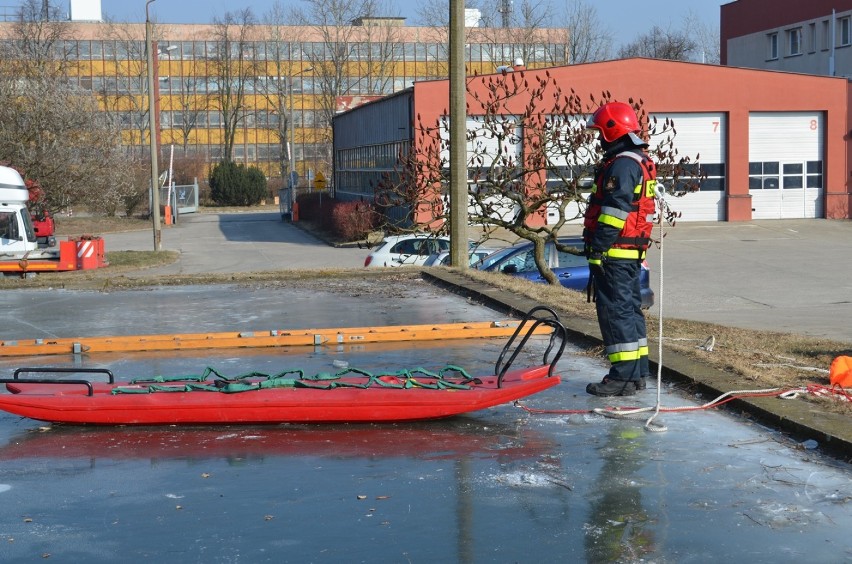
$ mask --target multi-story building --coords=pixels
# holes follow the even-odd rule
[[[403,90],[417,80],[440,78],[448,76],[447,30],[405,26],[402,18],[376,18],[336,27],[272,25],[240,25],[237,21],[219,25],[154,24],[155,81],[161,158],[168,158],[168,148],[173,147],[176,155],[199,155],[210,163],[229,157],[234,161],[260,165],[270,177],[288,174],[292,163],[303,183],[319,172],[331,178],[331,119],[340,107]],[[101,110],[121,124],[124,142],[130,151],[143,158],[147,153],[149,133],[145,24],[121,24],[98,22],[46,22],[61,25],[61,54],[68,62],[69,81],[82,92],[97,97]],[[469,28],[467,33],[466,56],[469,73],[490,73],[498,66],[522,57],[534,68],[565,63],[565,30],[539,30],[521,40],[511,40],[522,35],[484,28]],[[0,38],[13,42],[18,29],[13,21],[0,23]]]
[[[852,3],[833,0],[738,0],[721,6],[721,65],[852,78]]]
[[[819,218],[849,219],[852,215],[852,142],[848,139],[852,126],[852,42],[852,3],[827,0],[738,0],[721,6],[721,66],[641,59],[601,62],[547,69],[549,76],[593,93],[607,90],[618,100],[643,99],[650,117],[673,120],[677,134],[675,144],[682,155],[697,155],[703,177],[698,190],[676,201],[683,221],[738,221],[758,219]],[[447,99],[448,81],[419,82],[403,93],[353,109],[335,118],[336,190],[343,198],[370,199],[379,176],[392,177],[399,165],[394,162],[396,147],[408,144],[414,154],[422,150],[411,124],[415,116],[428,124],[447,115],[446,107],[433,101]],[[519,157],[538,141],[527,137],[523,124],[510,151]],[[474,94],[482,96],[482,85],[468,91],[468,105],[473,108]],[[468,132],[479,129],[476,115],[468,115]],[[513,112],[516,116],[529,101],[520,95]],[[524,79],[534,82],[541,70],[526,70]],[[530,219],[532,223],[550,221],[550,216]],[[419,222],[431,219],[415,209]],[[392,120],[376,120],[378,115],[391,116]]]
[[[848,133],[852,127],[849,112],[849,82],[841,78],[638,58],[524,71],[522,81],[536,83],[545,72],[558,85],[582,85],[581,93],[611,92],[614,99],[623,101],[643,99],[646,112],[659,123],[672,121],[677,134],[673,143],[682,156],[697,157],[699,171],[703,174],[698,191],[672,201],[683,221],[740,221],[758,219],[824,218],[850,218],[849,169],[846,156]],[[397,95],[360,106],[335,117],[335,193],[345,199],[371,200],[380,177],[392,175],[398,167],[395,157],[398,146],[410,145],[412,154],[428,154],[430,140],[409,124],[437,123],[447,117],[448,80],[424,81]],[[516,123],[517,133],[506,139],[502,151],[519,159],[539,143],[535,124]],[[531,99],[522,92],[503,103],[496,112],[506,116],[522,116]],[[469,81],[467,98],[470,109],[490,91],[487,77]],[[470,111],[467,120],[468,140],[486,117]],[[429,210],[413,209],[419,223],[430,222]],[[468,156],[480,156],[489,149],[474,149],[468,142]],[[539,224],[551,220],[549,214],[527,220]],[[394,210],[398,220],[410,210]],[[553,100],[552,91],[547,91],[542,99]],[[509,80],[498,75],[493,80]]]

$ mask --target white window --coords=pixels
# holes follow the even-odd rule
[[[817,49],[817,27],[816,23],[810,23],[809,26],[808,49],[808,53],[815,53]]]
[[[774,60],[778,58],[778,33],[772,33],[767,35],[768,44],[768,51],[767,55],[769,60]]]
[[[787,31],[788,45],[788,55],[793,56],[802,54],[802,28],[796,28]]]
[[[852,18],[848,17],[839,18],[838,22],[839,30],[839,36],[840,46],[849,46],[852,42],[852,31],[851,27],[852,23]]]

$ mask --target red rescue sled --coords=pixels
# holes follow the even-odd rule
[[[116,383],[112,373],[105,369],[47,368],[19,368],[13,378],[0,380],[11,394],[0,394],[0,410],[34,419],[58,423],[104,425],[237,424],[279,423],[401,422],[445,418],[515,401],[557,385],[560,379],[552,373],[565,347],[565,330],[552,310],[541,307],[531,311],[519,326],[499,356],[493,375],[472,377],[452,366],[453,376],[419,369],[413,373],[395,373],[375,376],[355,369],[319,378],[290,377],[292,372],[272,376],[253,374],[234,381],[211,371],[218,379],[208,380],[209,372],[195,380],[162,379]],[[553,329],[542,364],[522,369],[509,369],[536,328],[542,323]],[[109,382],[95,382],[85,379],[50,379],[21,376],[34,373],[102,374],[108,377]],[[518,343],[514,343],[528,322],[532,324]],[[542,310],[549,315],[536,317]]]

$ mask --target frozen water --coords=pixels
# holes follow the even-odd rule
[[[400,425],[267,426],[198,428],[97,428],[50,426],[0,413],[0,517],[0,561],[29,561],[49,553],[51,561],[270,562],[708,562],[839,562],[852,560],[852,486],[849,466],[774,432],[719,410],[666,415],[667,433],[646,433],[642,420],[614,420],[591,414],[594,407],[652,405],[656,393],[606,400],[586,395],[584,387],[604,370],[601,361],[570,350],[558,367],[564,382],[521,403],[544,413],[531,413],[509,404],[451,420]],[[363,369],[459,364],[475,374],[491,370],[503,341],[426,342],[404,347],[374,345],[277,350],[208,351],[170,355],[135,354],[4,360],[4,368],[36,362],[102,366],[127,375],[191,373],[208,365],[235,373],[295,366],[320,372],[342,359]],[[257,295],[212,288],[192,291],[193,300],[206,304],[204,314],[182,313],[185,331],[190,318],[211,331],[214,319],[227,320],[234,311],[251,312],[254,324],[274,318]],[[125,332],[172,332],[179,324],[172,319],[160,326],[152,316],[134,314],[154,299],[168,300],[182,292],[152,290],[139,301],[140,292],[112,292],[110,309],[122,312]],[[430,295],[430,308],[393,308],[395,322],[442,323],[447,312],[474,320],[503,318],[462,298]],[[333,325],[367,326],[380,319],[373,301],[340,299]],[[73,336],[72,328],[44,315],[35,333]],[[669,385],[662,392],[664,406],[696,403]],[[323,326],[289,316],[279,325]],[[294,291],[290,301],[309,303],[311,299]],[[27,320],[36,304],[16,311]]]

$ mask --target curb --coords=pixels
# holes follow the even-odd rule
[[[337,248],[366,248],[359,241],[352,242],[340,242],[334,241],[327,237],[323,232],[308,228],[300,221],[283,221],[300,230],[310,235],[326,244],[326,245]]]
[[[735,399],[727,405],[741,410],[740,415],[749,416],[762,423],[789,434],[799,442],[810,439],[817,441],[821,450],[847,462],[852,461],[852,427],[847,416],[822,411],[808,402],[792,400],[782,400],[776,397]],[[443,269],[423,269],[422,274],[425,280],[450,291],[478,301],[491,308],[508,315],[523,315],[539,303],[531,299],[502,290]],[[664,379],[689,386],[692,391],[715,398],[729,391],[741,389],[746,386],[734,375],[699,363],[678,352],[664,349],[664,358],[662,373]],[[572,317],[558,308],[554,308],[571,338],[584,344],[593,345],[602,345],[599,329],[596,322]],[[658,349],[654,348],[648,352],[652,368],[656,371],[659,364]]]

